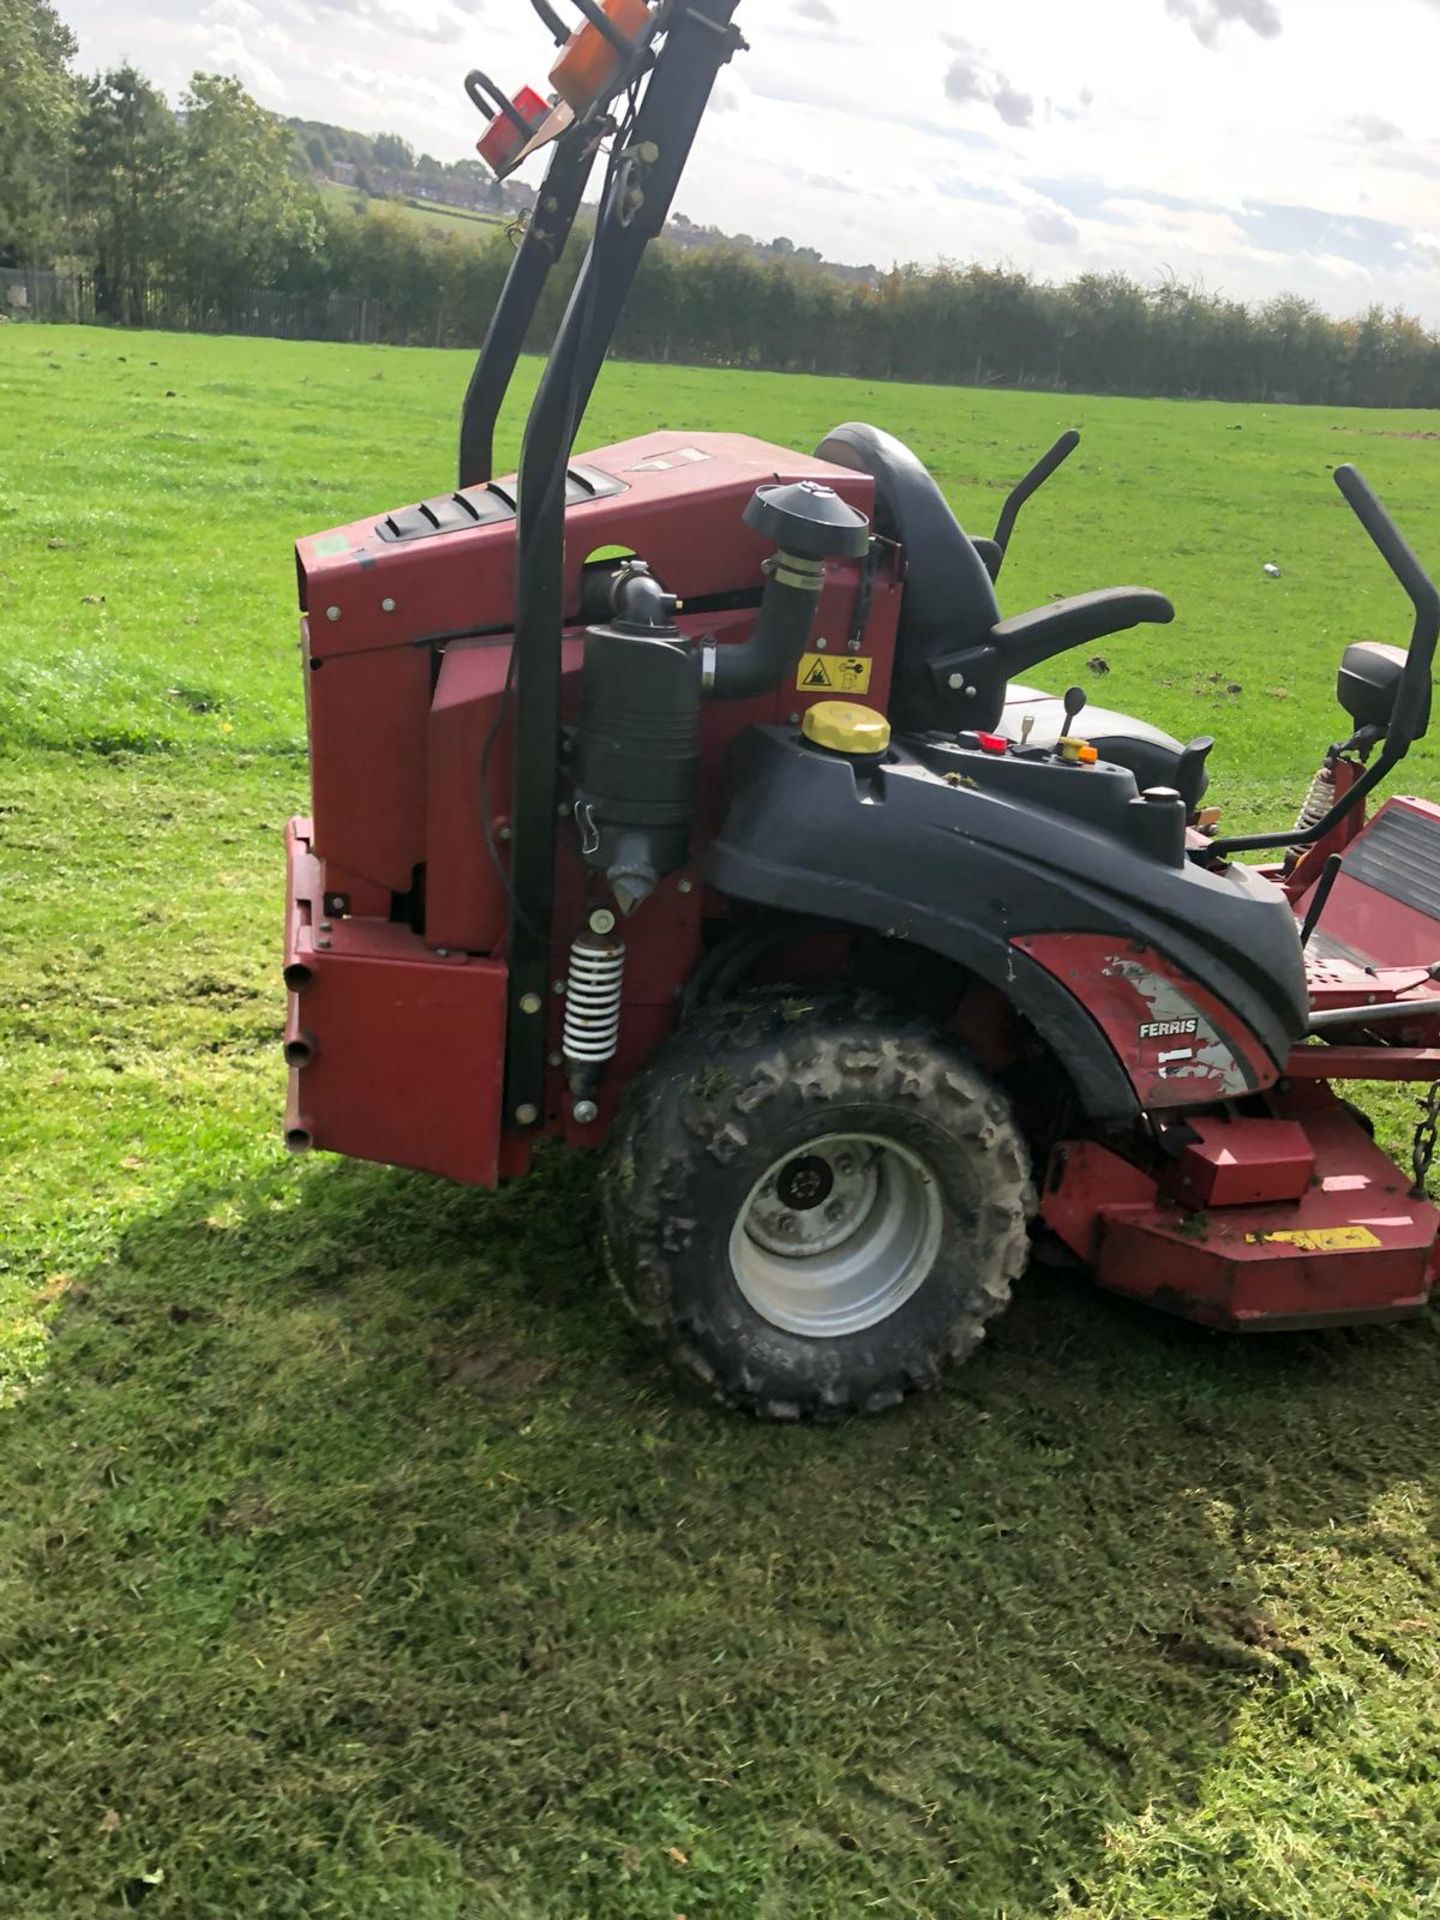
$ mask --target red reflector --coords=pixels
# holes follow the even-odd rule
[[[1009,743],[1005,738],[992,733],[978,732],[976,738],[979,746],[983,751],[993,754],[1002,754],[1007,751]]]
[[[496,175],[501,175],[528,139],[505,113],[497,113],[478,142],[476,151]],[[529,125],[532,132],[537,129],[548,113],[546,102],[529,86],[521,88],[513,103],[521,116]]]

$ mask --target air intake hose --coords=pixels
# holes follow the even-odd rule
[[[707,640],[701,653],[701,689],[703,697],[732,700],[752,698],[776,688],[794,671],[810,634],[823,585],[825,559],[862,557],[869,551],[869,521],[825,484],[809,481],[759,487],[744,512],[744,524],[773,540],[779,551],[766,564],[766,585],[752,636],[741,643],[720,647]]]

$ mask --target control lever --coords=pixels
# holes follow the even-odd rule
[[[1054,751],[1054,758],[1071,763],[1079,762],[1086,753],[1091,760],[1095,759],[1094,750],[1089,748],[1087,742],[1073,733],[1074,725],[1087,702],[1087,693],[1080,686],[1070,686],[1063,695],[1064,723]]]
[[[1080,443],[1080,432],[1072,429],[1065,432],[1013,489],[1004,504],[992,540],[974,542],[992,581],[997,581],[1019,512],[1032,495],[1051,477]]]
[[[1215,744],[1212,736],[1201,736],[1190,741],[1179,756],[1173,783],[1184,801],[1188,818],[1197,814],[1206,784],[1206,761]]]

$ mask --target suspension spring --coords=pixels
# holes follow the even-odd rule
[[[585,932],[573,942],[570,953],[562,1047],[573,1089],[593,1087],[602,1068],[615,1054],[619,1037],[625,951],[618,937]]]
[[[1335,784],[1333,764],[1327,759],[1314,775],[1299,815],[1295,823],[1295,832],[1300,833],[1306,832],[1320,821],[1335,803]],[[1306,844],[1302,843],[1290,849],[1296,858],[1307,851]]]

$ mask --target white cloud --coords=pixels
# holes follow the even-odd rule
[[[1005,125],[1018,128],[1031,126],[1034,115],[1034,97],[1012,84],[1007,76],[996,68],[984,52],[953,36],[947,35],[946,39],[956,53],[945,74],[944,89],[949,100],[962,105],[973,102],[992,106]]]
[[[1036,207],[1029,210],[1024,217],[1025,231],[1044,246],[1070,247],[1076,245],[1080,238],[1080,230],[1073,220],[1059,210]]]
[[[1372,0],[1359,33],[1352,0],[1120,0],[1083,10],[1068,0],[1015,0],[984,15],[983,43],[956,41],[954,0],[892,0],[867,11],[846,0],[743,0],[736,18],[754,48],[727,67],[678,202],[694,221],[760,234],[781,231],[838,259],[879,264],[939,259],[1006,261],[1049,275],[1112,267],[1151,282],[1167,269],[1235,297],[1264,298],[1291,287],[1343,312],[1372,298],[1411,307],[1440,325],[1440,275],[1435,264],[1440,138],[1407,138],[1401,128],[1434,128],[1433,75],[1440,67],[1440,0]],[[175,98],[195,68],[231,70],[275,109],[374,131],[392,130],[445,159],[470,155],[479,127],[460,87],[469,66],[481,65],[503,86],[542,85],[554,50],[523,0],[429,0],[417,13],[396,0],[155,0],[140,10],[106,0],[59,0],[90,68],[132,58]]]
[[[1028,127],[1032,122],[1034,114],[1034,103],[1033,96],[1014,87],[1007,81],[1002,81],[992,96],[992,102],[1000,118],[1008,125],[1014,127]]]
[[[1190,26],[1202,45],[1213,49],[1218,45],[1222,29],[1227,25],[1236,23],[1246,25],[1263,38],[1277,38],[1282,30],[1282,18],[1274,0],[1165,0],[1167,12]]]
[[[1386,143],[1400,138],[1402,130],[1392,121],[1377,112],[1364,112],[1351,115],[1346,125],[1366,143],[1377,144]]]

